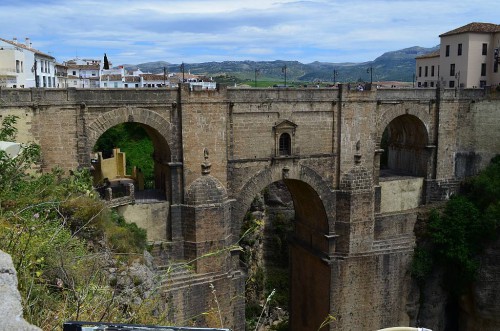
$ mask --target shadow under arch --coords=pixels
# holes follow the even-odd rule
[[[420,177],[427,177],[429,156],[426,150],[429,140],[428,130],[424,124],[417,116],[407,114],[396,117],[388,123],[383,132],[380,146],[384,151],[381,156],[380,163],[380,169],[383,171],[390,171],[396,174],[408,175]]]
[[[241,229],[244,213],[249,208],[253,198],[267,186],[277,181],[282,180],[289,190],[294,204],[295,218],[293,236],[289,243],[290,253],[289,269],[290,273],[290,330],[317,330],[321,324],[330,313],[331,269],[327,261],[330,253],[329,233],[333,231],[334,196],[333,191],[318,174],[308,167],[302,166],[291,170],[288,175],[283,178],[281,168],[275,167],[266,168],[255,175],[243,187],[236,201],[237,206],[233,211],[237,211],[233,219],[237,229]]]
[[[131,122],[139,124],[146,132],[152,141],[154,152],[152,156],[154,164],[155,188],[163,191],[168,197],[171,196],[170,173],[170,169],[168,164],[172,159],[171,149],[168,140],[171,136],[171,124],[159,114],[153,111],[147,109],[131,108],[126,107],[112,110],[102,114],[86,127],[87,136],[86,147],[86,156],[90,156],[86,163],[90,163],[90,157],[92,150],[100,136],[113,127],[119,124]]]

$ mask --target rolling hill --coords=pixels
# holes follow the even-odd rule
[[[387,52],[372,61],[360,63],[337,63],[315,62],[304,64],[297,61],[284,61],[280,60],[270,61],[226,61],[220,62],[186,63],[185,68],[186,72],[214,77],[215,79],[225,77],[233,77],[237,82],[254,81],[255,71],[257,68],[259,80],[279,81],[284,79],[283,66],[287,66],[287,82],[300,82],[333,81],[333,72],[336,71],[336,82],[370,81],[370,72],[368,68],[372,68],[373,81],[412,81],[415,70],[415,57],[434,51],[440,47],[427,48],[415,46],[400,50]],[[153,73],[163,73],[164,68],[169,72],[180,72],[180,64],[174,64],[163,61],[158,61],[132,65],[128,64],[124,65],[127,70],[139,69],[144,72]]]

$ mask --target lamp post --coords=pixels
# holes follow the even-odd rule
[[[185,75],[184,77],[185,71],[185,65],[183,61],[180,67],[182,74],[182,83],[184,83],[185,79]]]
[[[370,73],[370,82],[372,85],[373,81],[373,67],[371,67],[367,69],[367,73]]]
[[[285,82],[284,84],[286,89],[287,85],[287,67],[285,64],[282,68],[282,72],[284,72],[284,76]]]

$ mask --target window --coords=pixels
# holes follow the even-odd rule
[[[47,87],[46,77],[44,75],[43,78],[43,87]]]
[[[482,55],[487,55],[487,43],[483,43],[482,46]]]
[[[462,44],[460,43],[458,44],[457,55],[460,56],[462,55]]]
[[[72,75],[75,76],[76,76],[76,71],[72,71]]]
[[[449,83],[449,87],[452,88],[455,86],[455,81],[454,80],[450,80]]]
[[[279,142],[279,155],[282,156],[287,155],[291,155],[291,138],[289,134],[288,133],[284,133],[280,135]]]
[[[106,82],[102,84],[104,85],[102,86],[107,87],[107,83]]]
[[[434,87],[434,82],[430,82],[430,86],[433,87]]]
[[[486,81],[482,80],[480,82],[480,87],[483,88],[486,86]]]
[[[421,77],[422,75],[422,67],[419,67],[419,71],[418,76]]]
[[[435,66],[433,66],[435,65],[431,66],[431,76],[434,77],[435,75]]]
[[[450,45],[446,45],[446,47],[445,56],[448,57],[450,53]]]
[[[114,82],[114,88],[118,88],[118,83],[116,82]]]
[[[23,67],[23,61],[19,62],[21,63],[21,73],[24,72]]]
[[[16,73],[20,73],[20,61],[18,60],[16,60]]]
[[[481,66],[481,76],[486,76],[486,63],[482,63]]]
[[[429,76],[428,75],[428,66],[425,66],[425,77]]]
[[[455,64],[450,64],[450,76],[455,76]]]
[[[497,73],[498,71],[498,67],[499,65],[497,61],[495,61],[494,64],[494,72]]]
[[[128,88],[128,84],[124,84],[124,87],[127,88]]]

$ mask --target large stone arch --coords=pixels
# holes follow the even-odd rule
[[[315,192],[323,204],[328,222],[328,232],[333,234],[334,230],[335,207],[334,202],[335,201],[333,188],[316,172],[312,169],[304,165],[294,166],[290,168],[276,165],[265,168],[253,175],[239,190],[236,194],[232,193],[235,200],[233,205],[232,220],[233,225],[232,227],[233,235],[237,236],[241,228],[244,216],[256,195],[260,193],[267,186],[277,181],[284,179],[284,175],[288,177],[286,179],[302,181],[310,186]]]
[[[253,176],[242,188],[237,196],[233,219],[233,229],[239,231],[242,225],[244,214],[249,207],[254,197],[270,184],[277,181],[282,180],[290,191],[294,204],[295,216],[293,237],[289,241],[290,305],[290,330],[316,330],[330,313],[331,301],[331,268],[327,261],[332,253],[330,243],[334,229],[334,195],[333,190],[318,173],[306,166],[294,165],[290,162],[281,163],[277,161],[273,166],[265,168]]]

